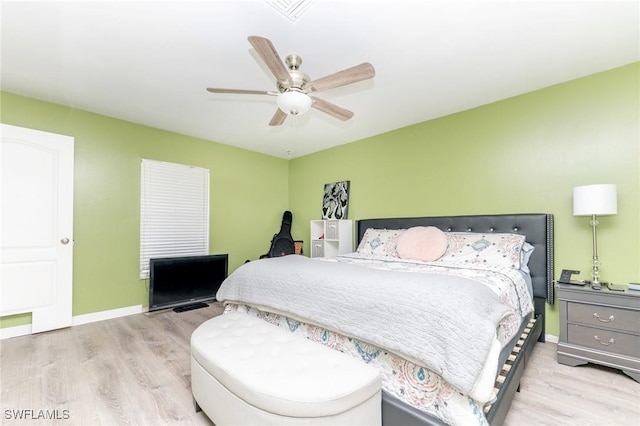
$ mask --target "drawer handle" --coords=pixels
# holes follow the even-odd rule
[[[594,337],[594,338],[597,342],[604,346],[609,346],[614,343],[615,343],[615,340],[612,338],[610,338],[608,342],[602,342],[596,334]]]
[[[601,322],[608,323],[614,320],[614,316],[612,315],[610,315],[608,319],[603,319],[597,314],[599,313],[594,313],[593,315],[597,320]]]

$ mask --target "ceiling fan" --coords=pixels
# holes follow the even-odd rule
[[[249,36],[248,40],[270,71],[275,76],[278,91],[243,90],[239,89],[206,88],[210,93],[241,94],[264,95],[277,96],[278,108],[269,123],[270,126],[282,125],[288,115],[300,115],[313,108],[328,114],[344,122],[354,116],[353,112],[309,94],[347,85],[374,77],[375,71],[372,65],[366,62],[343,70],[316,80],[311,80],[308,75],[299,70],[302,61],[301,57],[295,54],[291,54],[286,57],[286,67],[270,40],[257,36]]]

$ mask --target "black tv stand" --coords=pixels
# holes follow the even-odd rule
[[[190,304],[177,307],[173,308],[173,311],[178,313],[192,310],[206,307],[210,306],[206,303],[202,302],[197,302],[199,303]]]

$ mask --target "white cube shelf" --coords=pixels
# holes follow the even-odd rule
[[[313,220],[310,222],[311,252],[310,257],[332,257],[340,254],[351,253],[353,250],[353,221],[349,220]]]

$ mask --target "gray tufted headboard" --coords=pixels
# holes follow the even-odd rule
[[[534,304],[536,315],[541,315],[544,321],[545,302],[554,304],[553,269],[553,214],[500,214],[498,215],[482,215],[427,217],[362,219],[357,221],[357,238],[358,244],[368,228],[383,229],[407,229],[414,226],[434,226],[446,232],[480,232],[517,233],[526,235],[526,240],[535,247],[528,265],[531,273],[534,295]]]

